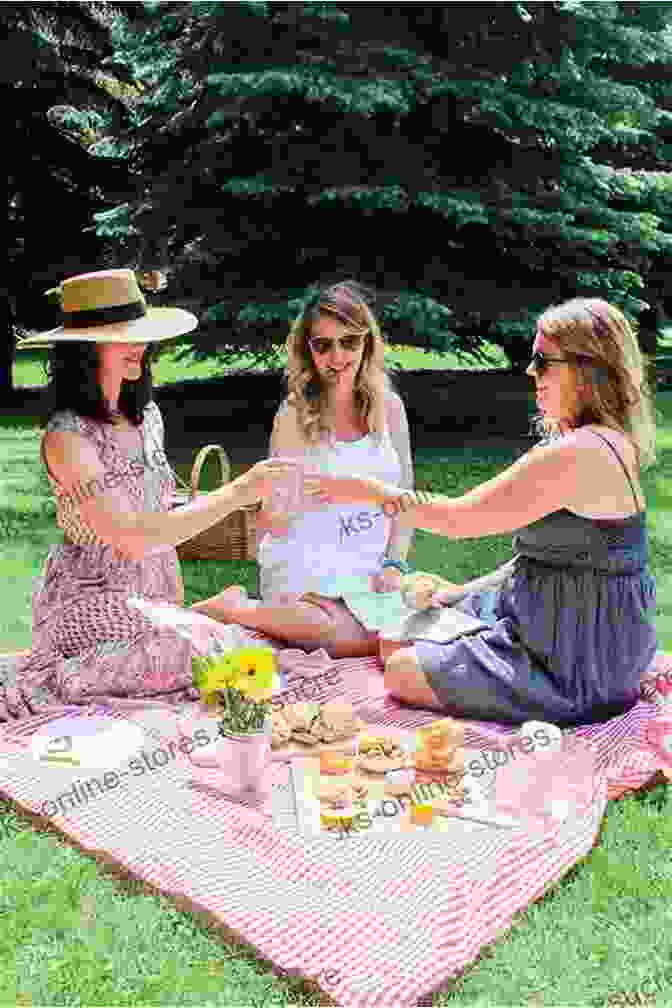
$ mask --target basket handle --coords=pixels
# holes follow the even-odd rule
[[[198,494],[198,487],[201,471],[206,458],[212,450],[218,452],[221,472],[221,484],[223,485],[230,481],[231,472],[231,468],[228,456],[220,445],[211,444],[202,447],[196,456],[192,469],[191,482],[191,489],[193,497]]]

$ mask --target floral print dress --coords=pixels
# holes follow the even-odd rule
[[[0,720],[28,715],[63,702],[82,704],[97,696],[147,696],[173,693],[172,699],[184,700],[197,697],[191,683],[192,645],[169,626],[157,627],[126,601],[133,594],[149,601],[183,605],[184,593],[177,552],[171,545],[154,548],[139,561],[128,560],[98,538],[81,517],[76,496],[66,493],[46,467],[56,500],[57,522],[64,533],[64,542],[50,548],[41,578],[36,578],[32,604],[32,650],[17,663],[5,684],[0,684]],[[69,410],[55,413],[46,430],[75,432],[92,443],[105,469],[103,492],[122,509],[137,511],[169,511],[175,486],[174,476],[164,454],[164,427],[159,407],[152,401],[145,408],[141,426],[130,430],[84,418]],[[190,610],[184,610],[186,623]]]

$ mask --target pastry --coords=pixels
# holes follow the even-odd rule
[[[273,712],[271,715],[271,747],[276,748],[288,743],[291,736],[291,729],[281,712]]]
[[[307,702],[286,705],[283,710],[285,719],[290,726],[292,733],[299,732],[309,733],[311,730],[311,726],[316,716],[315,704]]]
[[[332,743],[354,738],[364,725],[361,719],[355,715],[351,704],[334,702],[321,704],[309,702],[285,705],[281,710],[272,713],[272,746],[277,747],[290,742],[296,741],[308,746],[315,746],[321,743]]]
[[[464,725],[462,721],[450,718],[445,718],[417,731],[417,738],[422,745],[431,748],[450,747],[455,748],[464,746]]]
[[[360,737],[358,745],[358,754],[367,757],[378,757],[383,756],[394,759],[398,759],[404,756],[404,749],[394,737],[388,736],[372,736],[364,735]]]
[[[376,736],[364,734],[360,736],[358,746],[358,752],[363,753],[373,751],[377,749],[383,750],[386,740],[386,736]]]
[[[361,721],[355,714],[351,704],[339,702],[328,702],[320,705],[319,714],[311,728],[311,734],[315,735],[320,742],[334,742],[354,736],[361,727]]]
[[[358,767],[372,773],[385,773],[393,770],[402,769],[408,766],[408,755],[404,753],[403,755],[395,757],[389,757],[385,755],[371,755],[359,756],[357,762]]]
[[[353,799],[361,801],[366,799],[369,793],[368,786],[362,779],[356,779],[352,787],[353,793]]]
[[[318,738],[310,733],[302,731],[293,730],[292,733],[292,740],[298,741],[306,745],[314,746],[319,742]]]
[[[327,806],[330,809],[341,809],[346,807],[351,804],[353,796],[353,784],[350,778],[333,780],[320,781],[320,785],[318,793],[318,799],[321,805]]]
[[[422,750],[414,754],[414,764],[417,769],[427,771],[437,771],[442,773],[465,774],[465,749],[457,748]]]

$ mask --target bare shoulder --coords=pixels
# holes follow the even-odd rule
[[[99,473],[103,468],[94,445],[85,437],[75,431],[58,429],[46,432],[43,437],[42,444],[42,450],[49,468],[61,483],[66,483]]]
[[[633,441],[625,432],[600,424],[588,424],[571,432],[570,438],[581,446],[582,454],[593,449],[602,454],[605,447],[605,440],[611,444],[621,456],[629,469],[636,464],[636,450]]]
[[[286,397],[280,404],[276,412],[274,420],[274,424],[279,427],[288,428],[296,428],[298,425],[298,411],[294,403],[293,404]]]
[[[572,432],[570,438],[578,448],[577,458],[580,481],[576,501],[577,510],[595,516],[614,517],[629,515],[632,511],[632,491],[614,455],[614,449],[626,468],[638,498],[638,506],[645,507],[645,499],[640,482],[635,444],[625,432],[598,424],[590,424]]]
[[[272,449],[275,454],[300,454],[305,451],[306,445],[299,421],[299,416],[296,407],[285,399],[280,405],[275,415],[271,440]]]

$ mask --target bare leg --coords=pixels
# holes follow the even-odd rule
[[[342,603],[335,607],[336,616],[331,616],[329,612],[308,601],[298,601],[290,605],[260,604],[248,603],[229,588],[219,595],[195,604],[191,608],[225,624],[236,624],[297,646],[305,650],[314,650],[321,647],[333,658],[373,656],[377,654],[378,634],[367,632]]]
[[[414,646],[402,646],[388,656],[385,662],[384,681],[392,696],[405,703],[428,709],[443,710],[441,703],[431,688],[426,675],[421,668]]]

